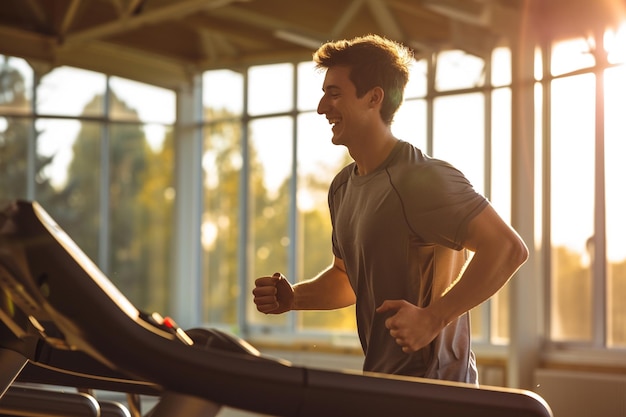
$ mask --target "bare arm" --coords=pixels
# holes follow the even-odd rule
[[[467,238],[463,245],[474,253],[473,257],[454,286],[440,299],[432,303],[429,308],[433,314],[441,318],[446,325],[465,312],[477,306],[488,299],[504,286],[511,277],[528,258],[528,249],[517,233],[501,219],[492,207],[488,206],[475,218],[469,224]]]
[[[355,303],[356,298],[345,270],[345,266],[342,259],[334,257],[333,264],[317,276],[311,279],[294,285],[294,310],[324,310],[341,308],[346,307]]]
[[[416,351],[431,342],[444,327],[459,316],[477,306],[495,294],[510,278],[526,260],[528,256],[528,249],[517,233],[501,219],[492,207],[488,206],[469,223],[467,237],[463,245],[474,252],[473,257],[457,281],[444,296],[432,302],[428,307],[420,308],[402,300],[387,300],[376,310],[380,313],[393,312],[385,323],[391,335],[405,352]]]
[[[292,285],[281,274],[277,273],[270,277],[269,276],[258,278],[255,282],[255,287],[253,291],[254,301],[259,311],[268,314],[278,314],[293,310],[324,310],[341,308],[354,304],[356,298],[348,279],[343,261],[335,256],[333,263],[329,267],[314,278]]]

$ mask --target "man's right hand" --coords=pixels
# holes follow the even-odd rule
[[[294,302],[294,292],[293,288],[286,278],[281,273],[277,272],[272,276],[261,277],[255,280],[255,287],[252,292],[254,297],[254,302],[258,311],[267,314],[280,314],[292,310]]]

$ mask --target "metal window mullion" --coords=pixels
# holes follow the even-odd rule
[[[552,221],[551,196],[552,165],[551,160],[551,127],[552,123],[551,116],[551,84],[552,80],[549,78],[551,61],[551,44],[548,42],[544,42],[541,49],[542,55],[542,78],[541,82],[542,94],[542,177],[541,181],[542,185],[542,241],[545,243],[541,246],[543,266],[543,276],[548,278],[544,280],[544,290],[545,296],[544,301],[544,326],[547,340],[552,340],[552,316],[553,312],[552,305],[553,292],[552,255],[552,240],[551,225]]]
[[[31,102],[31,112],[36,117],[32,117],[30,123],[30,132],[28,137],[26,173],[26,198],[30,200],[36,200],[36,189],[35,185],[36,181],[37,151],[36,152],[37,144],[36,115],[37,115],[37,91],[41,78],[40,74],[36,71],[34,71],[33,95],[33,99]]]
[[[300,269],[298,266],[299,260],[298,255],[299,238],[297,219],[298,208],[297,203],[297,195],[298,175],[297,162],[298,140],[297,134],[298,130],[297,104],[298,96],[298,77],[297,64],[293,62],[292,67],[293,75],[292,116],[292,161],[291,178],[289,186],[290,191],[288,228],[288,232],[290,243],[288,247],[288,271],[291,283],[295,283],[297,273]],[[297,318],[296,314],[288,314],[287,320],[288,332],[296,333]]]
[[[100,219],[99,217],[100,230],[98,234],[98,261],[99,267],[105,275],[108,275],[110,268],[109,261],[110,231],[109,222],[110,216],[109,207],[110,167],[110,99],[111,95],[110,82],[110,77],[107,75],[103,101],[104,121],[101,126],[100,157],[100,178],[99,203]]]
[[[248,282],[249,282],[249,260],[251,255],[250,224],[249,218],[250,212],[250,183],[249,179],[250,173],[249,138],[249,125],[250,117],[248,111],[248,98],[249,82],[248,67],[243,73],[243,114],[240,120],[241,126],[241,142],[242,168],[240,174],[239,201],[239,217],[240,219],[238,241],[241,249],[238,253],[238,281],[243,294],[248,294],[250,290]],[[238,301],[238,308],[237,321],[243,335],[247,337],[249,330],[249,324],[247,318],[247,303],[242,301]],[[248,300],[246,296],[241,298]]]
[[[492,200],[492,191],[491,182],[492,172],[491,168],[492,150],[492,97],[491,80],[492,66],[490,57],[483,57],[485,64],[485,84],[489,87],[483,92],[484,98],[484,117],[483,121],[484,125],[484,185],[485,195],[488,199]],[[483,310],[481,319],[484,331],[484,335],[485,341],[491,344],[493,339],[492,318],[492,297],[483,304]]]
[[[595,35],[596,47],[596,70],[595,113],[595,128],[594,207],[594,261],[592,267],[592,282],[593,346],[600,348],[606,347],[607,335],[607,299],[606,295],[607,283],[606,252],[605,180],[605,163],[604,159],[605,151],[604,145],[605,139],[604,125],[605,121],[604,100],[604,72],[607,62],[607,58],[603,43],[603,33],[599,32]]]

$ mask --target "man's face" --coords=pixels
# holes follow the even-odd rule
[[[336,66],[328,69],[326,73],[322,89],[324,93],[318,105],[317,112],[322,115],[325,115],[332,127],[333,135],[332,142],[337,145],[343,145],[348,146],[356,140],[358,140],[359,136],[366,132],[367,127],[366,118],[369,117],[368,94],[366,94],[361,98],[357,98],[356,92],[356,88],[349,77],[350,72],[350,68],[345,66]]]

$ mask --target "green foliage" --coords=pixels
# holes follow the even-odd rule
[[[33,129],[33,119],[27,118],[9,117],[0,121],[6,121],[4,129],[0,129],[0,205],[4,206],[11,200],[28,198],[27,189],[29,178],[29,147],[31,142],[30,137],[35,144],[39,133]],[[0,56],[0,112],[3,108],[12,109],[19,109],[28,108],[28,99],[26,95],[24,79],[21,73],[11,65],[11,58]],[[45,200],[56,201],[65,197],[64,193],[55,190],[45,172],[54,158],[39,155],[35,155],[33,173],[35,194]]]

